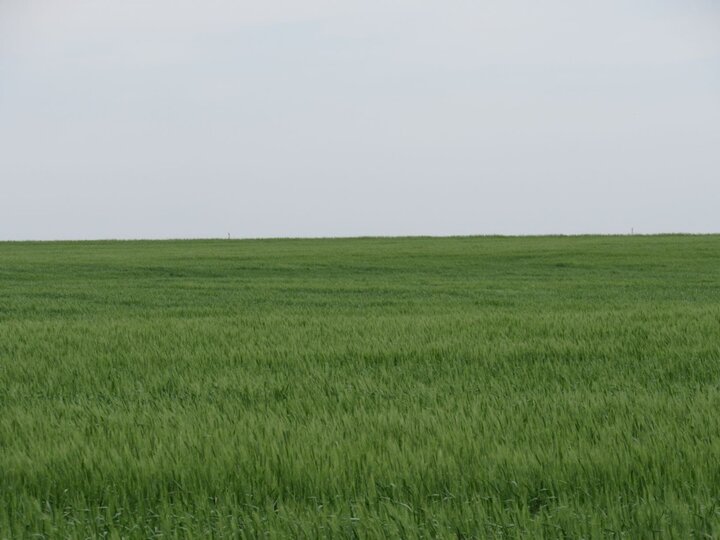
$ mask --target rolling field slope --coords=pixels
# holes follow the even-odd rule
[[[720,236],[669,236],[640,237],[426,238],[316,240],[0,243],[0,538],[196,538],[475,538],[718,537],[720,533]]]

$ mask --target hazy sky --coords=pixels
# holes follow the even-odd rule
[[[676,232],[720,232],[720,3],[716,0],[282,0],[0,0],[0,239],[218,237],[493,234]]]

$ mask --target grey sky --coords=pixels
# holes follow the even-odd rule
[[[211,237],[494,234],[673,232],[720,232],[720,3],[713,0],[468,0],[464,1],[382,0],[265,0],[257,3],[232,0],[0,0],[0,239]]]

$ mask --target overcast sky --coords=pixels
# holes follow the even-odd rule
[[[489,234],[708,232],[720,232],[720,3],[715,0],[281,0],[0,0],[0,239],[42,239]]]

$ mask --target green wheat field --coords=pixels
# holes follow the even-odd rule
[[[720,538],[720,236],[650,236],[393,238],[321,240],[253,240],[0,243],[0,538],[289,538]]]

